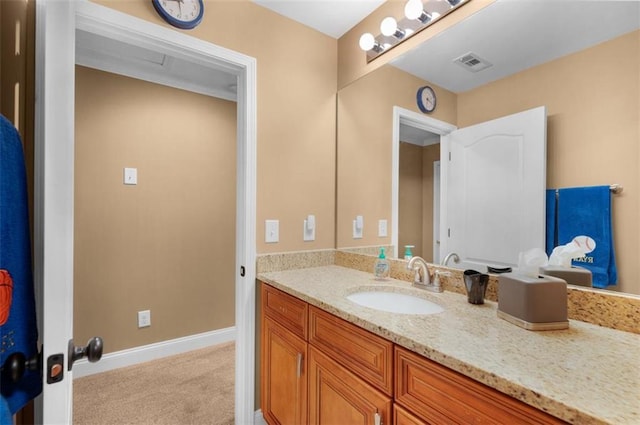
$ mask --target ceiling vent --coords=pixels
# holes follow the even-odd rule
[[[481,58],[476,53],[469,52],[453,60],[455,63],[472,72],[478,72],[492,66],[492,64],[486,60]]]

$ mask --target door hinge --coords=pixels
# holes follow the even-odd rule
[[[240,268],[240,276],[243,277],[245,276],[245,268],[246,267],[242,266]]]

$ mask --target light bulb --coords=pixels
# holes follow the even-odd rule
[[[380,29],[382,34],[386,36],[391,36],[395,34],[397,29],[397,24],[396,20],[392,17],[385,17],[381,23]]]
[[[360,37],[359,44],[360,48],[364,51],[367,51],[372,50],[375,44],[375,40],[374,36],[370,33],[365,33]]]
[[[409,0],[406,4],[404,10],[405,15],[408,19],[412,20],[416,20],[422,15],[423,11],[423,5],[421,0]]]

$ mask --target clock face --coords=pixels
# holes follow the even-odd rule
[[[198,25],[202,18],[204,11],[203,0],[152,0],[152,4],[161,17],[172,25],[182,29],[191,29]]]
[[[424,86],[419,89],[417,93],[417,103],[420,110],[425,113],[429,113],[434,111],[436,106],[436,96],[434,90],[428,86]]]

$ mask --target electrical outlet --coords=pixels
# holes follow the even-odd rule
[[[147,310],[143,311],[139,311],[138,314],[138,328],[148,327],[151,326],[151,315],[150,310]]]

